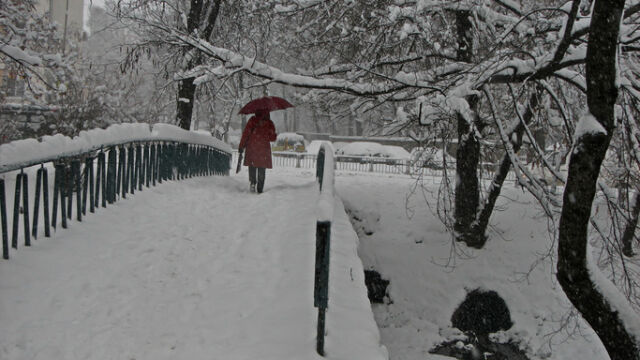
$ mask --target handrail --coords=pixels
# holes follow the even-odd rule
[[[2,232],[3,259],[9,259],[8,215],[6,209],[5,178],[10,171],[21,170],[16,176],[11,241],[11,247],[17,249],[21,213],[24,227],[23,233],[25,246],[31,246],[31,237],[37,238],[40,201],[42,196],[42,214],[45,237],[50,237],[50,227],[56,228],[59,208],[61,228],[67,228],[67,220],[72,218],[74,192],[76,197],[76,219],[80,222],[87,211],[87,201],[92,214],[98,206],[104,207],[135,192],[168,180],[176,180],[205,175],[229,175],[231,147],[208,135],[189,132],[168,124],[155,124],[152,132],[147,124],[121,124],[112,126],[105,130],[97,129],[81,133],[78,137],[72,139],[61,135],[43,138],[41,142],[31,139],[17,141],[0,146],[0,214]],[[33,201],[33,222],[30,223],[28,184],[28,168],[39,165]],[[54,167],[52,208],[49,208],[49,182],[48,169]]]
[[[194,145],[202,145],[209,146],[226,153],[231,154],[232,148],[227,144],[207,134],[191,132],[169,124],[155,124],[151,127],[145,123],[113,124],[106,129],[95,129],[87,131],[81,131],[77,137],[70,138],[60,134],[42,137],[41,141],[34,139],[24,139],[0,145],[0,174],[43,163],[50,162],[62,157],[73,157],[111,147],[118,146],[134,142],[147,142],[151,141],[164,142],[179,142]]]
[[[315,271],[314,294],[314,306],[318,308],[317,333],[317,342],[316,350],[319,355],[324,356],[324,345],[325,323],[326,311],[328,307],[329,285],[330,242],[331,226],[333,219],[334,195],[334,153],[333,148],[329,142],[323,142],[320,147],[317,159],[316,175],[320,191],[318,205],[319,209],[316,227],[316,248]]]

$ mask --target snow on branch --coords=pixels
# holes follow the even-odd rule
[[[15,61],[21,64],[28,66],[40,66],[43,64],[43,60],[38,56],[31,55],[17,47],[7,44],[3,45],[0,45],[0,53],[4,54]]]
[[[165,30],[179,41],[199,49],[213,58],[221,61],[226,69],[230,69],[234,71],[241,70],[257,77],[263,78],[278,83],[304,88],[333,90],[359,96],[375,96],[394,93],[412,87],[420,87],[438,90],[439,89],[425,82],[400,75],[376,83],[354,82],[348,80],[333,78],[319,78],[311,76],[285,72],[277,68],[230,50],[214,46],[203,40],[177,32],[173,29],[165,28]]]

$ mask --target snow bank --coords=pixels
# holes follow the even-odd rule
[[[355,142],[346,144],[336,151],[336,155],[358,156],[383,157],[397,159],[409,159],[410,154],[400,146],[384,145],[378,143],[362,141],[364,142]]]
[[[0,172],[5,172],[67,156],[73,156],[111,146],[136,141],[176,141],[211,146],[225,152],[232,152],[231,148],[223,142],[209,135],[184,130],[176,126],[167,124],[155,124],[152,130],[147,123],[127,123],[125,124],[114,124],[105,129],[94,129],[87,131],[81,131],[79,135],[73,138],[62,135],[45,136],[39,141],[35,139],[26,139],[0,145]]]
[[[332,226],[331,258],[329,288],[329,301],[327,315],[326,355],[328,359],[377,360],[389,359],[389,355],[385,345],[380,345],[380,333],[373,316],[364,280],[364,268],[362,262],[358,256],[358,248],[359,240],[344,210],[344,204],[336,195],[335,200],[335,216]],[[358,327],[356,332],[353,327]]]

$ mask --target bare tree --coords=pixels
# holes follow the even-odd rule
[[[598,271],[594,264],[589,264],[588,250],[588,228],[601,165],[615,129],[615,119],[614,108],[618,93],[616,82],[616,57],[621,20],[624,8],[624,1],[608,1],[596,0],[592,14],[586,60],[587,95],[590,114],[581,119],[576,132],[574,148],[570,158],[568,177],[564,192],[558,239],[558,279],[568,297],[596,332],[613,360],[623,360],[640,359],[640,344],[628,324],[631,321],[638,321],[637,316],[631,311],[619,308],[622,304],[618,304],[611,299],[605,289],[592,274],[593,270]]]

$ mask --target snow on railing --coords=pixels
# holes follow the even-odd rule
[[[334,152],[333,148],[329,142],[324,142],[320,147],[316,164],[316,175],[320,191],[318,205],[318,213],[316,231],[316,252],[315,271],[314,294],[314,306],[318,308],[317,333],[317,353],[324,357],[324,345],[325,323],[326,311],[328,304],[330,249],[330,243],[331,223],[333,219],[334,197]]]
[[[52,161],[58,158],[75,156],[101,149],[133,142],[147,142],[152,141],[175,142],[208,146],[229,154],[233,151],[229,145],[207,134],[185,130],[173,125],[165,124],[154,124],[153,127],[145,123],[129,123],[125,124],[115,124],[105,129],[95,129],[87,131],[81,131],[78,136],[71,138],[60,134],[52,136],[45,136],[39,141],[35,139],[20,140],[0,145],[0,174],[10,171],[28,167],[34,165]]]
[[[212,175],[228,175],[232,149],[226,144],[208,134],[191,132],[166,124],[155,124],[152,129],[148,124],[117,124],[105,129],[97,129],[81,132],[77,137],[71,138],[62,135],[46,136],[40,141],[33,139],[22,140],[0,145],[0,216],[2,231],[3,259],[9,259],[9,243],[7,207],[7,199],[5,195],[5,181],[11,183],[10,177],[16,172],[12,223],[11,246],[17,250],[20,231],[24,239],[25,246],[31,246],[31,237],[38,237],[38,224],[42,220],[45,237],[50,237],[50,227],[57,228],[58,207],[61,215],[60,224],[62,228],[67,228],[67,220],[72,218],[74,192],[76,196],[76,219],[81,221],[87,210],[87,202],[92,213],[100,206],[105,207],[117,200],[151,185],[168,180],[178,180],[195,176]],[[28,176],[35,174],[36,178],[32,220],[30,224]],[[49,186],[48,169],[54,169],[53,186]],[[49,209],[49,191],[53,191],[52,205]],[[42,213],[38,213],[42,196]],[[22,214],[23,230],[19,227]]]

